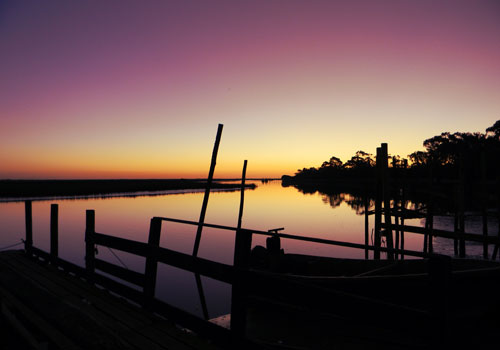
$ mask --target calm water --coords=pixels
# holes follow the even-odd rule
[[[167,194],[152,196],[42,200],[33,202],[33,234],[34,246],[49,251],[49,224],[51,203],[59,203],[59,257],[84,266],[84,251],[85,209],[96,210],[96,232],[147,242],[151,216],[159,216],[198,221],[204,192],[197,193]],[[356,213],[356,209],[347,204],[355,199],[346,194],[334,198],[319,194],[303,194],[291,187],[283,188],[279,180],[265,184],[257,182],[257,189],[245,191],[245,206],[243,220],[243,227],[262,230],[284,227],[286,233],[360,243],[364,243],[364,216]],[[201,309],[194,275],[159,263],[156,295],[161,299],[201,316]],[[0,206],[0,248],[20,242],[24,235],[24,202],[2,202]],[[204,229],[198,256],[229,264],[233,263],[234,232],[211,229]],[[211,192],[205,223],[236,226],[239,206],[240,192]],[[191,254],[196,230],[195,226],[163,222],[160,246]],[[210,318],[230,313],[230,286],[208,278],[202,278]],[[282,240],[282,246],[286,252],[291,252],[340,257],[364,258],[364,251],[360,250],[287,240]],[[116,252],[128,269],[144,272],[144,259],[120,252]],[[405,249],[422,250],[423,235],[405,234]],[[437,252],[454,253],[451,240],[434,239],[434,247]],[[98,247],[98,258],[117,264],[121,263],[107,248]],[[453,219],[436,217],[434,227],[449,229],[453,227]],[[471,218],[465,227],[467,232],[481,232],[480,219]],[[482,245],[468,246],[469,256],[482,256]],[[423,226],[423,219],[407,220],[406,224]],[[255,237],[253,243],[264,245],[264,238]],[[373,215],[370,219],[370,234],[373,227]],[[497,231],[496,226],[490,225],[492,233]]]

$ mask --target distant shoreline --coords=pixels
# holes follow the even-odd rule
[[[149,192],[156,191],[181,190],[202,190],[206,188],[206,180],[176,179],[109,179],[105,180],[0,180],[0,198],[44,197],[47,196],[94,196],[117,193]],[[211,189],[235,189],[240,187],[239,183],[232,184],[220,183],[220,181],[231,181],[218,179],[212,183]],[[247,184],[246,188],[255,188],[256,184]]]

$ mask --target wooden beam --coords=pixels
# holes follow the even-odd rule
[[[130,270],[114,264],[105,261],[97,258],[95,258],[94,262],[95,268],[109,274],[119,278],[125,281],[132,283],[141,287],[143,287],[145,283],[145,275],[135,271]]]
[[[477,234],[465,233],[448,231],[437,229],[433,229],[432,232],[433,236],[447,238],[452,239],[457,238],[466,241],[470,241],[482,243],[486,242],[490,244],[494,244],[498,242],[498,238],[491,236],[485,236]],[[406,232],[421,234],[426,234],[426,228],[424,227],[413,226],[403,225],[392,225],[393,228],[402,229]],[[382,228],[386,227],[385,223],[381,224]]]

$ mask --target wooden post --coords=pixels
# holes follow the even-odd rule
[[[252,231],[241,229],[236,231],[234,255],[234,263],[235,273],[232,287],[231,310],[231,315],[230,328],[236,338],[242,338],[245,336],[246,320],[246,306],[244,294],[245,290],[245,278],[244,273],[248,268],[250,263],[250,259],[252,236]]]
[[[500,177],[497,176],[496,183],[496,191],[497,217],[498,229],[497,233],[498,241],[495,245],[494,250],[492,254],[492,260],[496,260],[497,255],[500,245]]]
[[[434,202],[432,196],[431,197],[428,210],[429,210],[428,216],[429,214],[429,225],[428,243],[429,247],[428,249],[429,253],[433,253],[433,226],[434,206]]]
[[[223,126],[223,124],[219,124],[215,142],[212,155],[211,164],[208,177],[206,190],[205,191],[201,212],[193,250],[193,256],[197,256],[201,239],[201,237],[205,216],[208,203],[213,176],[216,164],[217,155],[221,137]]]
[[[86,210],[86,223],[85,238],[86,248],[85,265],[87,273],[87,278],[89,281],[93,281],[93,275],[95,271],[95,245],[94,241],[95,225],[95,210]]]
[[[454,255],[457,256],[459,255],[458,239],[456,238],[459,231],[458,228],[459,222],[458,205],[456,202],[455,207],[456,205],[454,216],[454,231],[455,235],[454,242]],[[457,198],[458,200],[458,196],[457,194]]]
[[[31,254],[31,249],[33,245],[33,241],[32,220],[32,203],[29,199],[28,201],[25,201],[25,225],[26,231],[25,242],[25,251],[29,254]]]
[[[426,215],[425,228],[425,230],[423,240],[423,253],[428,253],[428,244],[429,226],[429,221]]]
[[[244,200],[245,184],[246,178],[247,160],[244,160],[243,168],[242,173],[241,186],[240,203],[238,219],[237,228],[239,229],[241,228],[243,211],[244,205]]]
[[[433,330],[434,339],[439,346],[440,347],[445,344],[448,334],[448,323],[449,305],[448,303],[450,290],[449,289],[451,277],[451,258],[447,256],[432,256],[429,260],[430,295],[429,299],[431,303],[430,308],[434,323]]]
[[[400,219],[401,225],[403,228],[405,224],[406,206],[406,192],[404,187],[403,186],[402,192],[402,196],[401,200],[402,204],[401,211],[401,217]],[[401,252],[400,256],[402,261],[404,258],[404,242],[405,244],[404,237],[404,233],[403,229],[401,229],[400,234],[400,244]],[[406,170],[407,160],[406,162],[405,168]]]
[[[149,250],[147,258],[146,256],[145,272],[144,297],[145,295],[144,306],[146,307],[150,307],[152,303],[151,302],[155,295],[156,280],[157,274],[157,248],[159,247],[161,232],[162,220],[158,217],[152,217],[150,225],[150,230],[148,240],[148,244]]]
[[[379,146],[376,151],[376,186],[375,209],[374,237],[374,246],[380,249],[381,245],[381,231],[382,193],[382,154],[381,149]],[[380,250],[375,249],[373,254],[375,260],[380,260]]]
[[[464,215],[465,207],[465,187],[464,162],[463,155],[460,156],[459,172],[459,176],[458,199],[458,232],[462,235],[465,231],[465,213]],[[462,236],[459,240],[459,258],[465,258],[466,254],[466,249],[465,240]]]
[[[481,190],[481,197],[482,217],[482,221],[483,237],[488,238],[488,227],[487,204],[487,190],[486,179],[487,181],[486,172],[486,158],[484,148],[481,152],[481,160],[480,158],[481,166],[481,183],[482,181]],[[488,260],[488,244],[486,240],[483,244],[483,258]]]
[[[55,259],[56,258],[58,257],[58,204],[51,204],[50,219],[50,252],[51,258]]]
[[[367,247],[365,250],[365,259],[369,260],[369,248],[368,250],[369,242],[369,201],[368,194],[365,194],[364,202],[365,206],[365,246]]]
[[[427,209],[425,225],[424,244],[424,250],[423,248],[424,253],[428,253],[426,252],[432,253],[433,251],[433,244],[432,239],[433,239],[432,235],[433,231],[433,205],[432,196],[431,198],[427,204]]]
[[[400,202],[399,198],[395,198],[394,201],[394,220],[396,227],[399,225],[400,207],[399,208]],[[399,256],[398,249],[399,251],[400,237],[400,233],[399,229],[395,229],[395,245],[394,247],[396,251],[395,252],[395,259],[398,260]]]
[[[388,148],[387,143],[382,143],[381,145],[383,172],[383,185],[384,207],[384,219],[386,226],[385,232],[386,234],[386,238],[387,248],[393,249],[393,239],[391,225],[391,214],[390,195],[389,184],[388,157]],[[390,260],[394,260],[394,253],[390,250],[387,254],[387,258]]]

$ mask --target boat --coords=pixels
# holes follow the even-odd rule
[[[422,259],[390,260],[345,259],[285,253],[282,249],[277,250],[269,243],[267,248],[260,246],[253,247],[250,272],[255,278],[252,283],[246,285],[248,305],[248,332],[250,337],[258,340],[291,348],[308,348],[313,342],[318,349],[337,347],[356,348],[376,344],[385,348],[425,348],[438,344],[473,345],[477,342],[492,343],[496,341],[496,330],[499,325],[498,316],[500,309],[500,263],[496,261],[455,258],[434,254]]]

